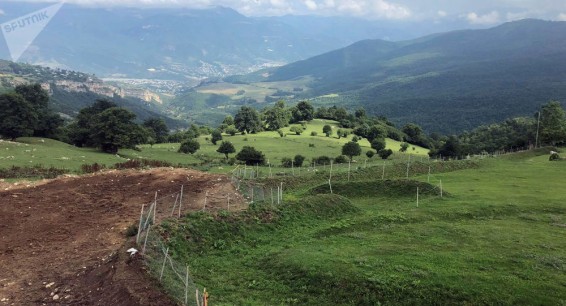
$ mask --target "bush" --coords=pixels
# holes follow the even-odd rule
[[[311,136],[316,136],[319,134],[315,131],[312,131],[311,134]]]
[[[402,152],[406,152],[409,146],[409,144],[405,142],[403,142],[402,144],[401,142],[401,147],[399,151]]]
[[[240,152],[236,155],[236,159],[244,162],[248,165],[257,165],[255,164],[263,165],[265,162],[265,157],[263,153],[250,146],[244,146]]]
[[[561,158],[558,153],[555,152],[551,153],[551,154],[549,158],[549,161],[557,161],[561,160]]]
[[[372,158],[375,154],[375,152],[371,150],[370,150],[366,152],[366,155],[368,158]]]
[[[359,141],[359,137],[357,136],[353,136],[352,141],[354,142],[358,142]]]
[[[230,127],[226,128],[225,132],[231,136],[235,136],[235,134],[239,131],[232,126],[228,126]]]
[[[195,139],[187,139],[181,143],[181,145],[178,151],[179,153],[183,153],[187,154],[188,153],[193,154],[200,149],[200,145],[198,141]]]
[[[293,165],[293,160],[291,158],[285,157],[283,158],[282,158],[281,162],[283,167],[287,168],[291,168]]]
[[[295,166],[300,167],[302,166],[305,159],[305,157],[301,155],[295,155],[294,160],[294,164]]]
[[[284,137],[285,135],[283,131],[279,129],[280,130],[277,130],[278,133],[280,137]]]
[[[220,130],[216,130],[212,132],[211,137],[211,141],[215,146],[217,143],[217,142],[223,139]]]
[[[347,157],[343,155],[340,155],[334,159],[334,162],[338,164],[348,163],[346,162],[348,162],[348,158]]]
[[[320,157],[313,158],[313,162],[320,165],[329,164],[331,160],[330,157],[326,156],[318,156]]]
[[[309,147],[313,147],[314,149],[315,145],[316,144],[311,143],[309,143]]]
[[[379,152],[381,150],[386,148],[386,142],[384,138],[375,138],[371,143],[371,147],[377,152]]]
[[[290,128],[290,131],[296,134],[297,135],[301,135],[304,130],[302,127],[298,126],[294,126]]]
[[[379,151],[378,154],[382,159],[386,159],[393,154],[393,151],[390,149],[383,149]]]

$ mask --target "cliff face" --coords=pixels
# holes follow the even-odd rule
[[[70,92],[91,92],[100,95],[110,97],[118,96],[123,98],[128,97],[132,97],[137,98],[149,103],[153,103],[162,104],[163,102],[158,95],[145,89],[137,88],[129,88],[127,89],[103,83],[102,81],[90,80],[85,82],[81,82],[66,80],[58,80],[51,82],[45,82],[41,83],[42,87],[52,95],[53,87]]]

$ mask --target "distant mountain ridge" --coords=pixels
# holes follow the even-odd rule
[[[406,25],[385,21],[373,21],[343,17],[290,16],[272,17],[246,17],[231,9],[222,7],[203,9],[166,8],[141,9],[121,7],[104,8],[86,7],[66,3],[20,60],[24,62],[87,72],[103,77],[147,78],[183,80],[190,81],[195,78],[218,77],[234,74],[248,73],[263,68],[277,66],[303,59],[348,45],[362,39],[388,37],[393,40],[408,39],[415,28],[427,33],[438,31],[445,27],[458,27],[462,25],[434,25],[424,26]],[[0,17],[0,23],[44,7],[45,4],[3,1],[0,7],[5,14]],[[6,48],[0,48],[0,58],[8,59],[9,55]]]
[[[566,22],[555,22],[536,20],[524,20],[507,23],[490,29],[457,31],[432,35],[410,41],[394,42],[379,40],[367,40],[305,60],[270,70],[264,81],[285,81],[311,75],[315,80],[310,86],[312,90],[304,92],[301,98],[311,98],[332,94],[340,95],[324,102],[366,107],[370,113],[385,115],[397,123],[417,122],[430,131],[456,132],[515,116],[533,114],[540,105],[552,99],[566,101]]]

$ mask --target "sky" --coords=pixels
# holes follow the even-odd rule
[[[310,14],[328,16],[351,16],[372,19],[410,21],[420,21],[427,20],[440,21],[444,19],[460,19],[474,25],[487,25],[527,18],[537,18],[541,19],[566,21],[566,0],[119,0],[67,0],[66,3],[70,3],[91,6],[106,6],[163,7],[177,7],[204,8],[214,6],[223,6],[232,8],[247,16],[267,16],[293,14],[298,15]],[[54,0],[8,0],[14,2],[54,2]],[[0,16],[3,13],[0,6]]]

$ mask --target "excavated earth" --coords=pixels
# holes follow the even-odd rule
[[[142,205],[152,202],[156,193],[165,195],[178,192],[183,184],[185,197],[181,214],[200,209],[208,191],[207,209],[217,209],[225,206],[223,195],[231,194],[231,209],[242,209],[245,202],[226,176],[209,174],[185,169],[160,168],[148,170],[110,171],[87,176],[65,177],[34,183],[16,185],[0,183],[0,305],[176,305],[162,291],[159,285],[147,272],[141,256],[130,257],[126,250],[136,245],[134,239],[126,237],[126,228],[137,223]]]

